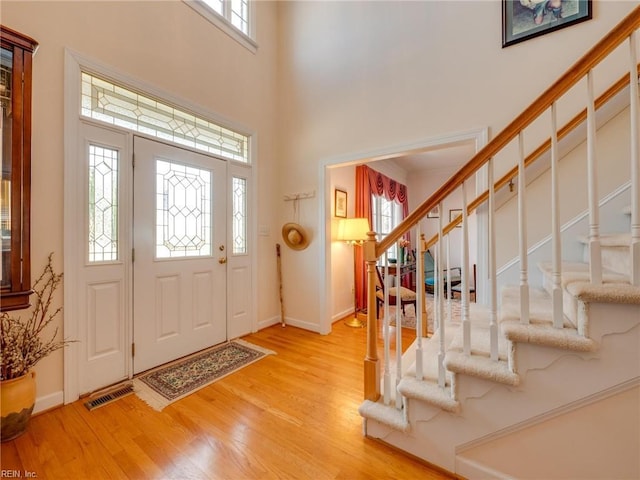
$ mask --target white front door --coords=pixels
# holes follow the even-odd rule
[[[137,373],[227,340],[226,273],[226,162],[212,157],[135,136],[133,245],[134,249],[133,278],[133,337],[134,345],[133,372]]]

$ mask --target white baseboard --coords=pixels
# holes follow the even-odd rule
[[[342,319],[350,315],[352,315],[353,317],[354,311],[353,307],[350,308],[336,314],[332,315],[331,322],[333,323]]]
[[[456,459],[456,474],[470,480],[479,479],[513,480],[513,478],[501,472],[487,467],[480,463],[470,459],[458,456]]]
[[[297,319],[289,317],[285,317],[285,324],[293,326],[317,333],[322,333],[319,325],[311,323]],[[281,321],[280,316],[276,316],[269,319],[258,322],[258,331],[268,327],[279,324]]]
[[[64,401],[64,395],[63,391],[58,391],[51,394],[36,398],[33,414],[45,411],[50,409],[56,407],[63,405]]]

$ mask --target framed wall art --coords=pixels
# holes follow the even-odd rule
[[[502,0],[502,20],[503,48],[553,31],[588,20],[592,18],[592,0]]]
[[[439,213],[439,205],[436,205],[434,208],[427,213],[427,218],[439,218],[440,214]]]
[[[339,189],[335,189],[335,217],[347,218],[347,192]]]

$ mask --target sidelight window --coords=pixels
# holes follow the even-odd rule
[[[89,262],[106,262],[118,260],[118,188],[119,154],[118,150],[95,145],[89,145],[89,229],[88,246]]]

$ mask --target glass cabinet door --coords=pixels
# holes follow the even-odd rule
[[[31,89],[32,57],[37,45],[35,41],[1,25],[0,72],[0,106],[1,110],[0,123],[0,149],[2,153],[0,185],[0,238],[1,244],[0,267],[0,311],[28,308],[31,291],[30,258],[31,124]]]
[[[0,105],[1,109],[0,126],[2,133],[0,138],[2,155],[2,168],[0,184],[0,236],[2,244],[0,289],[4,290],[11,288],[11,271],[10,267],[11,249],[11,183],[12,163],[11,148],[12,126],[12,89],[13,51],[2,47],[0,61]]]

